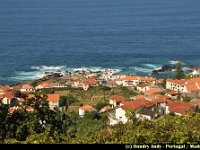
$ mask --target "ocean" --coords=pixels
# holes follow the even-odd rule
[[[76,69],[87,68],[94,70],[101,70],[107,68],[117,69],[122,73],[144,75],[149,75],[153,69],[157,69],[164,65],[168,65],[178,60],[183,62],[186,65],[200,65],[200,0],[0,0],[0,84],[11,84],[26,80],[32,80],[40,77],[44,71],[60,70],[69,71]],[[40,66],[44,66],[42,70]]]

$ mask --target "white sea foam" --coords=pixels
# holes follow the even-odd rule
[[[82,67],[78,68],[72,68],[71,71],[79,71],[77,70],[82,71],[84,71],[89,70],[94,72],[101,71],[107,71],[105,70],[110,69],[114,72],[117,73],[122,71],[122,69],[120,68],[109,68],[95,67]]]
[[[144,64],[142,65],[153,70],[156,70],[161,69],[162,66],[158,64]]]
[[[59,70],[64,68],[67,66],[32,66],[31,69],[40,70]]]
[[[190,71],[193,70],[187,67],[183,67],[183,71]]]
[[[152,69],[141,67],[130,67],[128,68],[133,69],[137,72],[141,72],[148,73],[152,71]]]
[[[10,79],[16,81],[22,81],[33,80],[41,78],[44,76],[43,73],[44,72],[38,71],[27,72],[23,71],[17,71],[19,72],[15,72],[15,75],[11,77],[7,77]]]
[[[129,67],[129,69],[133,69],[135,72],[139,72],[148,73],[152,72],[152,70],[156,70],[161,68],[161,65],[153,64],[142,64],[143,67],[133,66],[135,67]]]
[[[185,63],[181,61],[171,60],[170,59],[169,64],[175,65],[180,62],[183,64],[185,64]]]
[[[63,72],[68,71],[73,72],[79,70],[83,70],[100,71],[104,71],[109,68],[95,67],[87,67],[73,68],[62,66],[34,66],[30,68],[34,70],[31,71],[19,71],[15,72],[13,76],[11,77],[6,78],[13,81],[25,81],[39,79],[44,77],[46,75],[43,73],[48,72],[54,72],[58,70],[61,70]],[[121,71],[122,70],[118,68],[116,69],[111,69],[112,71],[116,73]]]

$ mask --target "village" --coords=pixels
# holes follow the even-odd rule
[[[73,73],[67,73],[64,75],[58,75],[51,78],[45,78],[41,80],[26,82],[11,86],[7,85],[0,85],[0,100],[1,104],[5,104],[9,105],[9,116],[16,110],[23,109],[28,112],[33,112],[35,107],[31,106],[25,105],[25,101],[29,99],[34,99],[35,94],[45,95],[46,94],[50,109],[54,111],[74,111],[78,113],[80,118],[83,118],[86,112],[98,111],[98,113],[108,113],[108,125],[114,125],[120,123],[127,123],[130,118],[127,114],[129,111],[136,118],[140,120],[155,120],[167,114],[176,115],[185,115],[193,113],[200,107],[200,83],[199,70],[194,69],[190,76],[184,79],[177,79],[171,78],[163,79],[159,79],[151,77],[146,77],[134,75],[129,75],[119,74],[110,69],[104,70],[106,71],[93,72],[89,70],[83,71],[77,71]],[[61,109],[60,103],[61,97],[69,94],[73,95],[78,99],[78,103],[73,103],[66,109]],[[94,107],[96,104],[102,102],[107,105],[98,110]],[[19,93],[26,95],[25,97],[19,97]],[[126,91],[130,91],[127,94]],[[84,94],[86,95],[81,95],[80,93]]]

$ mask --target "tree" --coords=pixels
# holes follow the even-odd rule
[[[186,96],[181,98],[183,98],[183,101],[188,102],[189,102],[193,99],[190,97]]]
[[[12,98],[10,102],[10,107],[19,106],[19,102],[17,98]]]
[[[183,67],[181,62],[178,62],[176,65],[176,73],[175,78],[178,79],[182,79],[186,76],[185,75],[183,71]]]
[[[65,96],[61,96],[60,99],[59,103],[59,107],[63,107],[67,105],[67,97]]]
[[[162,88],[166,88],[166,79],[164,79],[163,82],[159,83],[158,86],[159,84]]]
[[[37,82],[32,82],[31,84],[34,88],[39,84]]]
[[[68,95],[66,96],[61,96],[60,99],[59,103],[59,107],[67,107],[71,105],[73,103],[79,101],[76,99],[77,98],[72,95]]]
[[[16,132],[16,139],[19,141],[25,141],[29,134],[28,128],[27,125],[23,125],[19,127]]]
[[[15,94],[15,97],[20,98],[22,97],[22,94],[18,89]]]
[[[84,116],[85,119],[91,119],[92,120],[97,119],[97,120],[101,118],[101,117],[98,112],[94,111],[89,112],[87,111]]]
[[[99,102],[93,107],[96,107],[94,108],[98,110],[96,111],[100,111],[101,109],[102,108],[110,104],[107,102]]]

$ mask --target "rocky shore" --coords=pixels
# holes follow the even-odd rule
[[[159,73],[164,73],[172,71],[176,69],[176,66],[175,66],[163,65],[165,66],[161,66],[163,67],[157,70],[153,70],[151,73],[152,76],[155,76],[161,74]],[[200,66],[186,66],[187,69],[191,70],[200,69]]]
[[[171,66],[166,65],[162,66],[162,68],[157,70],[153,70],[151,74],[153,76],[161,74],[159,73],[169,72],[175,69],[177,67],[175,66]]]

